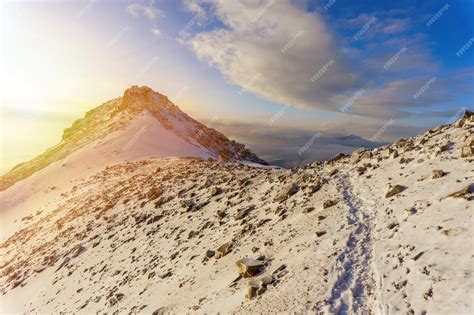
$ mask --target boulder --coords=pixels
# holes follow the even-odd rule
[[[337,201],[335,200],[326,200],[323,204],[323,208],[325,209],[333,206],[337,204]]]
[[[222,191],[223,190],[219,187],[213,187],[211,190],[211,196],[215,196],[219,195]]]
[[[336,168],[332,169],[328,174],[328,176],[332,177],[333,176],[338,173],[338,169]]]
[[[385,152],[386,156],[392,158],[392,159],[397,158],[399,154],[398,155],[398,151],[392,148],[388,148]]]
[[[253,278],[250,279],[248,283],[249,283],[249,286],[260,287],[265,287],[268,285],[272,284],[274,280],[274,277],[271,275],[267,273],[260,276]]]
[[[249,258],[245,258],[238,260],[235,264],[240,275],[245,278],[252,277],[259,273],[263,268],[264,267],[264,263],[263,261]]]
[[[226,215],[226,214],[225,210],[218,210],[216,213],[216,214],[219,219],[223,219]]]
[[[251,207],[240,209],[238,210],[236,215],[234,215],[234,219],[237,220],[241,220],[245,218],[254,208],[254,206],[249,206]]]
[[[465,123],[464,119],[461,119],[457,121],[453,124],[455,128],[459,128],[463,127]]]
[[[406,187],[399,185],[390,185],[390,183],[386,191],[385,198],[389,198],[398,194],[404,190],[406,189]]]
[[[308,207],[304,209],[303,208],[303,213],[308,213],[312,212],[315,208],[313,207]]]
[[[283,190],[275,199],[275,201],[280,202],[282,202],[289,198],[291,196],[298,192],[299,188],[295,183],[292,183],[292,184],[283,189]]]
[[[363,148],[359,148],[352,152],[351,158],[350,159],[350,163],[353,164],[358,163],[360,161],[360,157],[362,153],[366,151],[367,150]]]
[[[474,135],[472,134],[467,136],[466,137],[464,141],[465,145],[466,146],[474,147]]]
[[[341,153],[338,154],[334,157],[327,161],[328,164],[330,164],[340,160],[348,156],[348,155]]]
[[[360,160],[367,159],[373,158],[372,157],[373,155],[371,151],[370,150],[366,150],[366,151],[361,152],[360,156]]]
[[[462,198],[467,199],[469,194],[470,194],[474,193],[474,183],[471,183],[462,189],[452,193],[443,199],[450,197],[453,198]]]
[[[432,175],[432,179],[435,179],[443,177],[445,174],[445,172],[441,170],[433,170]]]
[[[257,293],[258,287],[250,286],[249,286],[247,290],[247,292],[245,296],[246,298],[250,300],[255,297]]]
[[[359,176],[364,174],[367,170],[367,167],[363,166],[359,166],[355,169]]]
[[[411,208],[406,208],[404,211],[405,216],[407,216],[407,217],[416,213],[416,209],[413,207],[409,207]]]
[[[228,254],[231,251],[233,243],[231,242],[233,241],[230,241],[223,244],[217,248],[215,256],[217,260],[218,259],[221,258]]]
[[[320,190],[321,188],[321,184],[319,183],[317,183],[314,185],[309,186],[310,193],[314,193]]]
[[[71,251],[71,258],[75,258],[81,254],[86,251],[86,248],[81,245],[76,245]]]
[[[327,234],[327,232],[323,230],[324,231],[317,231],[316,234],[319,238],[320,237],[326,234]]]
[[[462,119],[467,121],[474,122],[474,112],[466,109]]]
[[[461,149],[461,156],[462,158],[469,157],[474,157],[474,147],[472,146],[463,146]]]
[[[450,143],[446,143],[446,144],[438,146],[435,150],[435,152],[437,155],[442,153],[443,152],[447,151],[449,149]]]

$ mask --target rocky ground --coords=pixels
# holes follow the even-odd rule
[[[47,189],[58,192],[57,197],[34,207],[17,222],[21,227],[1,244],[0,284],[2,313],[17,312],[48,313],[56,312],[93,313],[203,313],[294,312],[405,314],[472,314],[474,310],[473,249],[473,203],[474,196],[473,115],[468,114],[454,125],[441,126],[422,135],[402,140],[381,148],[356,152],[350,156],[341,155],[324,163],[319,162],[289,170],[192,158],[162,158],[123,163],[108,167],[84,180],[78,180],[66,189],[52,185]]]

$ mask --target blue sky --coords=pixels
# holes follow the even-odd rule
[[[371,140],[388,121],[394,121],[377,140],[386,141],[413,134],[446,121],[463,108],[472,108],[474,77],[474,2],[466,0],[450,1],[355,1],[256,0],[226,1],[222,0],[88,1],[12,1],[2,2],[2,70],[3,76],[2,117],[4,134],[19,134],[14,141],[3,138],[3,152],[21,152],[3,159],[3,164],[8,166],[33,156],[60,140],[62,130],[86,111],[109,99],[120,96],[127,87],[135,84],[148,86],[166,95],[191,116],[220,130],[265,155],[263,135],[271,134],[274,139],[293,139],[295,149],[287,149],[293,153],[318,131],[331,138],[351,133]],[[23,121],[32,127],[28,137],[17,130]]]

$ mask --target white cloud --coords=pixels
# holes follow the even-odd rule
[[[154,6],[154,1],[150,1],[148,4],[138,3],[131,4],[127,6],[126,11],[130,14],[135,17],[142,15],[151,20],[154,20],[161,16],[162,17],[164,17],[164,13],[160,10]]]
[[[194,12],[208,8],[214,16],[226,26],[194,35],[186,42],[199,58],[208,62],[215,67],[231,82],[261,97],[283,104],[292,104],[299,107],[318,108],[326,110],[337,110],[338,104],[333,101],[335,95],[346,92],[353,87],[358,78],[352,73],[334,48],[332,38],[320,16],[316,13],[306,12],[293,5],[289,0],[232,1],[218,0],[186,0],[187,7],[194,8]],[[282,48],[301,30],[305,31],[282,54]],[[260,79],[248,85],[256,74],[260,74]],[[318,80],[310,80],[318,73],[322,73]],[[333,59],[330,67],[324,68]]]
[[[157,28],[152,28],[151,31],[155,36],[160,36],[161,34],[161,30]]]
[[[393,34],[402,32],[408,29],[410,25],[410,20],[406,18],[407,19],[396,19],[390,18],[386,20],[383,22],[387,24],[386,25],[382,27],[382,31],[387,34]]]

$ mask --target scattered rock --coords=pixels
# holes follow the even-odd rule
[[[78,245],[72,249],[71,254],[71,258],[75,258],[81,254],[86,251],[86,248],[81,245]]]
[[[424,251],[423,251],[421,252],[420,252],[412,258],[415,262],[416,261],[424,254]]]
[[[222,258],[223,257],[229,253],[231,251],[233,243],[230,241],[228,242],[223,244],[216,250],[216,254],[215,255],[216,259]]]
[[[299,188],[295,183],[293,183],[284,189],[275,199],[275,201],[280,202],[282,202],[286,200],[293,195],[298,192]]]
[[[207,250],[206,252],[206,256],[207,258],[211,258],[215,256],[216,252],[215,254],[215,251],[211,250]]]
[[[461,149],[461,157],[463,158],[470,157],[474,157],[474,147],[472,146],[463,146]]]
[[[258,288],[257,287],[249,286],[247,290],[247,292],[245,296],[246,298],[250,300],[256,296]]]
[[[240,275],[245,278],[252,277],[259,273],[263,268],[264,267],[264,263],[263,261],[249,258],[244,258],[237,261],[236,264],[237,269]]]
[[[284,264],[280,265],[277,269],[274,270],[272,274],[274,275],[279,273],[287,268],[288,267]]]
[[[319,238],[320,237],[326,234],[327,234],[327,232],[323,230],[324,231],[317,231],[316,234]]]
[[[326,216],[320,215],[318,217],[318,221],[322,221],[322,220],[326,219]]]
[[[416,209],[413,207],[411,207],[404,210],[404,212],[405,216],[409,216],[414,214],[416,213]]]
[[[327,161],[328,164],[331,164],[342,159],[346,157],[348,157],[348,155],[341,153],[338,154],[334,157]]]
[[[245,218],[250,212],[250,211],[254,209],[254,207],[252,206],[250,207],[238,210],[237,214],[234,217],[235,220],[241,220]]]
[[[223,219],[226,215],[226,214],[225,210],[218,210],[216,214],[219,219]]]
[[[333,206],[337,204],[338,203],[337,200],[328,200],[323,203],[323,208],[325,209]]]
[[[444,198],[442,198],[442,200],[450,197],[453,198],[461,198],[468,199],[468,195],[474,193],[474,183],[472,183],[470,184],[464,188],[451,194]]]
[[[213,196],[213,197],[218,195],[222,193],[222,189],[219,187],[213,187],[211,190],[211,196]]]
[[[393,229],[398,226],[398,223],[393,222],[391,223],[387,226],[389,230],[390,229]]]
[[[332,177],[333,176],[338,173],[338,169],[336,168],[332,169],[328,174],[328,176]]]
[[[438,146],[435,150],[436,155],[438,155],[448,150],[450,146],[450,143],[449,142],[443,145]]]
[[[389,185],[386,192],[385,197],[385,198],[389,198],[396,195],[400,193],[404,190],[406,189],[406,187],[399,185],[393,185],[393,186],[389,184]]]
[[[308,207],[304,209],[303,208],[303,213],[308,213],[312,212],[315,208],[313,207]]]
[[[432,297],[433,297],[433,288],[430,288],[427,292],[423,294],[424,299],[427,300]]]
[[[167,272],[159,276],[161,279],[164,279],[172,276],[172,272],[170,271]]]
[[[153,312],[152,315],[164,315],[168,312],[167,311],[165,307],[162,307],[158,309]]]
[[[317,184],[309,186],[309,189],[310,193],[314,193],[320,190],[321,189],[321,185],[322,184],[318,183]]]
[[[443,177],[445,174],[445,172],[441,170],[433,170],[432,175],[432,179],[435,179]]]

